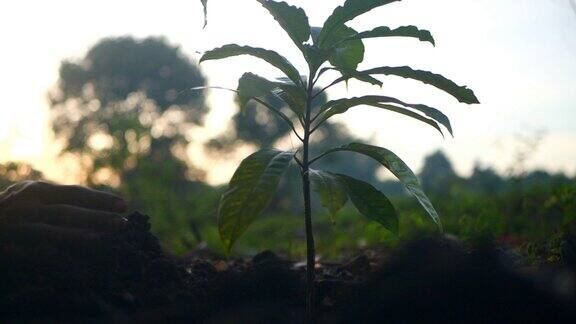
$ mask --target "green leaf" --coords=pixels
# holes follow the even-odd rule
[[[306,95],[301,88],[291,84],[280,82],[273,82],[252,73],[245,73],[239,80],[238,92],[239,103],[241,111],[244,113],[247,104],[251,99],[267,95],[273,95],[282,99],[289,107],[293,111],[297,114],[302,114],[304,108]]]
[[[291,110],[298,115],[303,115],[305,109],[306,101],[306,94],[301,88],[297,86],[292,84],[280,83],[276,83],[277,88],[273,92],[285,102],[286,102]]]
[[[330,70],[334,70],[340,72],[343,77],[347,80],[353,78],[363,82],[369,83],[375,85],[382,86],[383,83],[377,79],[376,79],[369,74],[362,72],[354,70],[344,70],[340,68],[334,67],[326,67],[321,69],[317,76],[319,76]],[[327,88],[335,84],[332,84],[325,88]]]
[[[317,127],[318,126],[334,115],[341,114],[345,112],[349,109],[356,106],[374,103],[378,103],[380,101],[369,98],[374,96],[365,96],[367,97],[362,97],[346,98],[334,100],[330,100],[320,107],[318,115],[319,122],[317,123]]]
[[[342,174],[337,175],[345,182],[348,194],[351,200],[360,213],[370,219],[379,223],[394,234],[398,234],[398,216],[394,207],[387,197],[381,192],[368,183],[362,181]]]
[[[282,175],[293,157],[293,152],[286,152],[273,149],[265,149],[252,154],[242,161],[231,180],[228,188],[221,198],[218,219],[218,226],[221,239],[228,254],[237,239],[242,235],[268,204],[273,196]]]
[[[416,38],[422,41],[430,42],[431,44],[435,46],[435,42],[433,37],[429,31],[425,30],[421,30],[414,26],[403,26],[395,29],[391,29],[385,26],[380,26],[369,31],[361,32],[351,37],[351,39],[362,39],[384,37],[409,37]]]
[[[263,7],[267,9],[274,18],[287,33],[296,45],[297,45],[301,50],[304,42],[308,41],[311,32],[309,22],[305,12],[303,9],[290,5],[285,2],[278,2],[267,0],[256,0],[261,3]]]
[[[340,41],[348,38],[353,35],[357,34],[357,32],[351,28],[346,26],[341,27],[338,31],[333,33],[334,42],[338,42],[338,44],[330,48],[328,58],[331,64],[343,70],[356,70],[359,64],[363,61],[364,57],[365,47],[361,40],[353,40]]]
[[[453,96],[460,102],[470,104],[478,104],[479,102],[473,91],[465,86],[460,86],[441,75],[432,73],[427,71],[415,70],[407,66],[402,66],[400,67],[383,67],[375,68],[357,72],[363,75],[394,75],[419,81],[433,86]],[[343,75],[324,88],[325,89],[354,77],[353,75]]]
[[[372,75],[376,74],[389,75],[393,75],[420,81],[426,84],[428,84],[446,92],[454,97],[460,102],[470,104],[479,104],[479,101],[472,90],[464,86],[460,86],[441,75],[432,73],[427,71],[415,70],[407,66],[402,66],[400,67],[380,67],[362,71],[363,72]]]
[[[414,109],[423,113],[427,116],[441,124],[447,129],[453,137],[453,130],[450,121],[446,115],[439,110],[425,105],[419,104],[412,104],[406,103],[398,99],[391,97],[379,97],[382,99],[381,102],[392,103],[397,104]]]
[[[368,74],[357,71],[345,71],[347,72],[342,72],[348,75],[351,75],[353,78],[363,82],[368,83],[372,85],[376,85],[382,87],[383,83],[377,79],[376,79]]]
[[[334,39],[333,35],[337,35],[342,33],[342,29],[346,29],[345,23],[373,9],[399,0],[347,0],[343,5],[336,8],[331,15],[325,22],[319,35],[317,44],[321,48],[329,48],[333,43]]]
[[[291,120],[286,115],[276,108],[268,103],[256,97],[251,98],[266,108],[279,117],[290,126],[295,135],[301,140],[301,137],[296,130]],[[195,87],[190,89],[192,91],[196,91],[210,89],[216,89],[229,91],[234,92],[238,95],[238,90],[228,88],[224,87],[212,86],[203,86],[199,87]]]
[[[228,44],[218,48],[216,48],[205,53],[200,60],[200,64],[204,61],[221,59],[235,56],[246,55],[250,55],[266,61],[280,70],[297,85],[303,85],[298,70],[284,57],[273,51],[260,48],[256,48],[248,46],[240,46],[236,44]]]
[[[303,53],[308,65],[311,72],[317,71],[322,64],[328,60],[329,55],[329,51],[320,49],[315,46],[307,44],[303,44]]]
[[[209,0],[201,0],[202,6],[203,4],[204,19],[204,23],[203,27],[204,29],[207,25],[207,1]]]
[[[425,123],[431,126],[440,132],[440,133],[444,138],[444,134],[438,124],[433,120],[424,117],[412,111],[399,107],[393,105],[373,103],[369,105],[383,109],[395,112],[407,116]]]
[[[320,113],[322,113],[322,117],[320,122],[318,124],[323,122],[333,116],[339,114],[345,113],[350,108],[362,105],[369,105],[382,102],[382,99],[387,97],[381,96],[364,96],[360,97],[346,98],[334,100],[329,101],[320,107]]]
[[[239,80],[238,87],[237,91],[239,104],[241,112],[244,114],[246,109],[247,104],[251,99],[271,94],[273,89],[275,88],[272,82],[265,79],[257,75],[250,73],[245,73]]]
[[[358,143],[352,143],[326,151],[323,155],[340,151],[350,151],[362,154],[371,157],[380,163],[388,169],[404,184],[407,189],[418,201],[423,208],[427,213],[439,227],[442,231],[442,225],[439,217],[431,202],[421,188],[420,184],[416,176],[408,166],[395,154],[387,149],[376,146]]]
[[[319,195],[322,205],[329,210],[332,222],[335,223],[335,217],[337,213],[346,203],[348,199],[347,191],[345,185],[340,178],[340,177],[332,173],[324,171],[310,169],[309,172],[313,190]]]
[[[386,103],[392,103],[397,104],[417,110],[445,126],[449,131],[452,136],[453,134],[451,124],[447,116],[437,109],[419,104],[409,104],[392,97],[382,96],[366,96],[334,100],[328,102],[322,106],[320,111],[324,113],[319,124],[335,115],[344,113],[350,108],[361,105],[369,105],[390,110],[393,110],[389,107],[380,107],[379,104]],[[410,116],[423,121],[425,121],[412,115]],[[433,126],[438,129],[436,126],[432,125]]]

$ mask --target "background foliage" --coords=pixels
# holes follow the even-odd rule
[[[500,243],[516,249],[534,263],[551,262],[560,262],[567,251],[565,234],[576,235],[576,179],[560,174],[552,174],[542,171],[533,171],[520,176],[502,176],[490,168],[477,166],[469,177],[460,177],[454,172],[449,161],[443,153],[437,152],[427,158],[420,176],[432,201],[441,215],[446,232],[473,244]],[[216,208],[222,188],[212,187],[202,183],[184,180],[181,188],[193,190],[192,194],[180,191],[183,195],[175,196],[172,191],[145,180],[130,179],[131,186],[139,190],[129,193],[130,204],[150,214],[154,223],[154,231],[168,250],[178,254],[194,252],[200,253],[207,248],[212,253],[223,253],[216,225]],[[435,231],[434,225],[423,213],[414,201],[408,197],[399,183],[384,181],[376,186],[390,196],[400,211],[400,236],[394,236],[375,223],[368,222],[350,207],[340,211],[337,222],[333,224],[326,210],[316,205],[315,229],[317,234],[318,255],[326,259],[340,259],[367,248],[387,249],[411,238]],[[238,242],[234,250],[235,255],[249,255],[268,249],[276,251],[297,259],[303,257],[305,252],[304,234],[299,211],[289,212],[283,208],[277,207],[269,210],[260,220],[254,224]],[[40,173],[25,164],[9,163],[0,166],[0,186],[5,187],[9,184],[23,179],[40,178]],[[425,170],[435,168],[439,160],[443,163],[447,172],[426,174]],[[275,203],[298,204],[280,192],[276,196]]]
[[[207,111],[202,93],[186,93],[173,96],[175,91],[205,84],[205,80],[196,64],[163,39],[110,38],[96,44],[83,59],[62,62],[60,80],[52,93],[54,130],[67,142],[62,154],[75,154],[84,165],[85,182],[122,193],[134,208],[152,215],[153,229],[168,250],[180,254],[207,248],[216,253],[223,252],[216,226],[216,210],[222,189],[204,184],[202,167],[192,165],[181,151],[195,139],[189,136],[188,130],[201,122]],[[576,215],[576,179],[563,175],[537,171],[502,175],[487,167],[477,166],[469,176],[461,177],[454,171],[448,158],[440,151],[427,157],[419,175],[423,186],[442,217],[446,232],[472,242],[501,242],[517,248],[535,262],[562,259],[564,233],[573,231]],[[338,258],[368,247],[386,249],[411,237],[434,230],[434,226],[397,182],[377,180],[372,161],[360,158],[344,163],[337,154],[323,160],[331,170],[349,174],[374,184],[389,196],[400,212],[400,236],[394,237],[379,226],[365,220],[352,208],[343,209],[334,225],[327,212],[318,204],[314,206],[318,253],[325,258]],[[270,248],[298,259],[304,255],[304,234],[300,215],[301,193],[296,185],[287,182],[297,180],[297,172],[287,176],[268,210],[236,244],[235,255],[247,255]],[[225,157],[234,145],[251,145],[256,148],[266,147],[286,138],[288,129],[264,109],[252,107],[244,118],[234,117],[229,127],[238,137],[218,135],[207,147],[208,151]],[[42,179],[42,174],[25,163],[12,162],[0,165],[0,188],[21,180]],[[328,123],[313,149],[318,151],[354,140],[343,125]],[[94,148],[92,136],[104,136],[106,145]],[[519,160],[509,167],[514,170],[525,161]],[[103,179],[101,169],[110,171]],[[318,99],[318,104],[326,101],[326,97]]]

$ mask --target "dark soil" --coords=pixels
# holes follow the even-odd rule
[[[169,257],[162,252],[156,238],[149,233],[148,217],[135,213],[129,216],[130,225],[125,231],[105,238],[98,247],[80,252],[69,249],[44,248],[34,253],[34,257],[0,252],[0,322],[79,323],[105,322],[120,323],[302,323],[304,308],[304,269],[269,252],[260,253],[250,260],[235,260],[231,261]],[[319,264],[317,271],[317,323],[379,323],[383,322],[526,323],[574,322],[574,272],[570,268],[547,270],[529,270],[508,252],[493,246],[466,249],[455,240],[428,238],[408,244],[388,256],[380,253],[366,253],[342,264]]]

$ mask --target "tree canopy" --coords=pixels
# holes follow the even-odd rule
[[[92,47],[83,58],[76,60],[67,60],[61,63],[58,85],[50,95],[53,118],[52,125],[57,137],[65,141],[64,152],[77,154],[84,163],[87,184],[96,183],[99,170],[107,170],[121,177],[124,172],[135,167],[138,160],[150,154],[152,148],[168,145],[170,152],[183,150],[187,144],[187,131],[194,125],[200,125],[207,110],[202,92],[182,92],[183,89],[205,85],[205,78],[196,65],[187,58],[178,47],[170,45],[164,38],[137,39],[129,37],[103,39]]]
[[[177,46],[170,45],[164,38],[137,39],[130,37],[103,39],[92,47],[82,59],[61,62],[59,83],[51,94],[52,125],[57,137],[64,141],[63,154],[72,154],[81,165],[85,184],[95,186],[113,184],[130,203],[132,207],[149,212],[155,216],[151,219],[155,233],[163,238],[167,248],[173,251],[183,251],[189,248],[191,243],[202,240],[198,230],[199,224],[207,221],[206,213],[212,212],[214,191],[196,180],[202,180],[203,173],[188,161],[186,150],[191,139],[189,133],[193,126],[202,124],[203,118],[208,111],[203,92],[182,91],[190,88],[205,85],[205,78],[195,63],[188,59]]]

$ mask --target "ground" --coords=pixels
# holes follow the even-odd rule
[[[39,248],[25,255],[3,250],[0,254],[0,319],[4,322],[131,322],[154,323],[163,322],[212,323],[302,323],[305,285],[305,265],[286,260],[267,250],[249,259],[229,259],[201,256],[196,252],[176,259],[163,253],[157,239],[151,234],[147,217],[136,212],[129,216],[130,226],[124,231],[105,238],[98,247],[88,250],[49,247]],[[444,322],[572,322],[574,318],[574,268],[568,264],[531,268],[512,250],[496,245],[466,246],[455,238],[445,236],[425,238],[407,243],[394,250],[364,250],[356,257],[341,263],[318,263],[316,289],[317,323]]]

